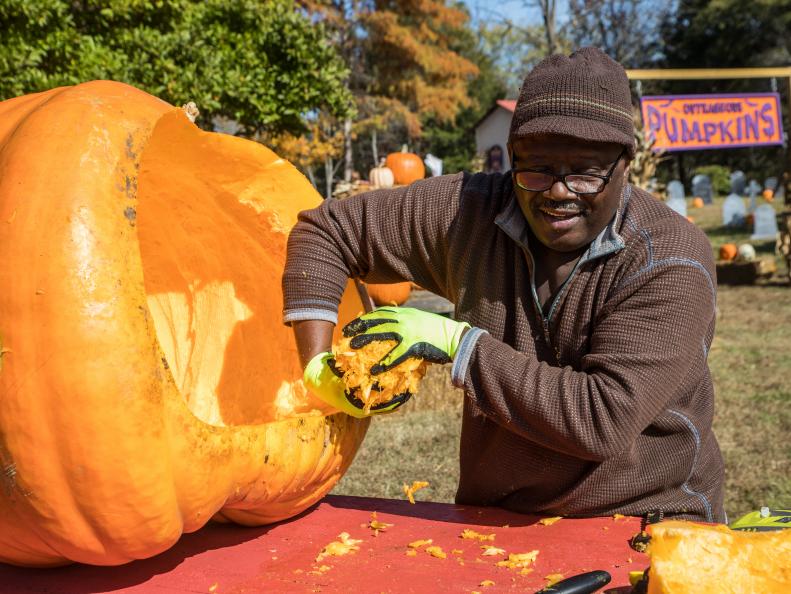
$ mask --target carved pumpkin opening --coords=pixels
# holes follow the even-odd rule
[[[225,135],[204,133],[190,124],[177,111],[162,116],[141,155],[135,219],[141,252],[148,307],[168,369],[191,410],[200,420],[216,426],[264,423],[303,414],[322,414],[326,407],[305,390],[291,330],[282,324],[282,297],[280,282],[288,229],[293,225],[297,210],[315,206],[315,191],[296,170],[263,146]]]

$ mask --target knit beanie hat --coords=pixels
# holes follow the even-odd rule
[[[625,146],[630,158],[634,156],[634,127],[629,83],[623,67],[597,48],[585,47],[568,56],[553,55],[543,60],[528,74],[522,85],[509,131],[509,141],[538,134],[556,134],[590,141],[611,142]]]

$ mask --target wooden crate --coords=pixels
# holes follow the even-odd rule
[[[771,277],[776,271],[776,266],[774,258],[766,257],[757,259],[752,261],[740,262],[736,261],[728,262],[719,262],[716,266],[717,280],[718,284],[737,285],[743,285],[754,284],[757,280]]]

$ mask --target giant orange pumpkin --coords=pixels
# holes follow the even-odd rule
[[[305,391],[291,330],[282,325],[281,277],[288,233],[300,211],[322,200],[297,170],[260,144],[221,134],[202,132],[176,108],[129,86],[103,80],[0,102],[0,481],[0,561],[24,565],[55,565],[71,561],[109,565],[151,556],[170,547],[183,533],[197,530],[213,517],[254,526],[294,516],[328,492],[348,467],[368,424],[329,410]],[[347,290],[340,312],[341,325],[360,312],[363,306],[354,290]]]
[[[410,184],[425,177],[425,167],[421,158],[417,154],[406,152],[406,145],[401,152],[393,153],[388,154],[386,158],[386,167],[392,171],[395,184],[404,185]]]
[[[648,575],[648,594],[701,594],[705,593],[740,594],[751,592],[765,594],[786,594],[791,591],[791,529],[768,532],[746,532],[734,531],[722,525],[712,526],[680,521],[668,521],[653,525],[649,529],[651,536],[649,552],[651,560]]]

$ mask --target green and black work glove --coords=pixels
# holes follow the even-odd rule
[[[358,350],[376,340],[395,341],[396,345],[385,357],[371,367],[370,372],[372,376],[388,371],[409,358],[416,358],[435,363],[447,363],[453,360],[464,332],[470,325],[435,314],[412,308],[387,307],[372,311],[349,322],[342,330],[345,337],[350,338],[350,346]],[[310,390],[328,404],[359,419],[366,416],[363,410],[363,403],[354,393],[349,391],[342,380],[342,373],[336,367],[332,354],[327,352],[316,355],[305,368],[303,379]],[[369,414],[374,414],[393,411],[408,401],[412,394],[406,392],[394,396],[391,400],[372,406]]]
[[[364,404],[354,391],[348,391],[342,379],[342,372],[336,367],[333,355],[329,351],[317,355],[310,360],[303,373],[303,380],[311,391],[329,405],[356,418],[363,418],[372,414],[391,412],[408,401],[412,395],[409,391],[396,395],[391,400],[371,406],[369,414],[364,412]]]
[[[343,329],[344,336],[351,338],[350,344],[351,348],[359,349],[374,341],[396,341],[396,345],[385,357],[371,367],[370,374],[375,375],[390,370],[411,357],[434,363],[448,363],[453,360],[464,332],[470,325],[464,322],[458,322],[440,315],[413,308],[397,307],[384,307],[365,314],[348,323]]]

